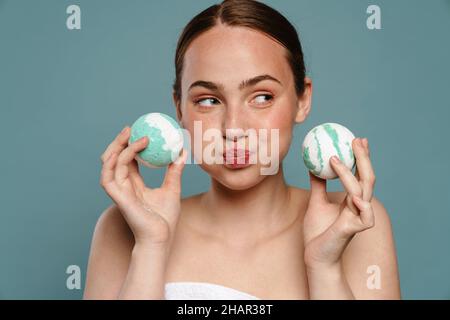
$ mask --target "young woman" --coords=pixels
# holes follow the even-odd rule
[[[175,58],[176,70],[173,97],[179,123],[193,135],[194,121],[201,121],[203,130],[214,128],[221,131],[224,141],[249,141],[246,135],[230,137],[227,129],[279,129],[279,170],[273,175],[261,175],[262,163],[239,165],[200,163],[200,167],[211,176],[211,187],[205,192],[181,200],[181,179],[187,153],[184,149],[179,163],[170,164],[160,188],[148,188],[140,175],[135,156],[150,143],[146,137],[128,146],[130,128],[126,126],[102,154],[101,185],[114,202],[101,216],[95,228],[91,249],[84,299],[196,299],[399,299],[400,294],[396,255],[389,217],[384,207],[373,195],[375,176],[370,159],[368,139],[356,138],[352,143],[357,165],[356,176],[338,161],[331,161],[331,166],[338,175],[346,192],[326,192],[326,181],[310,175],[311,190],[296,188],[285,183],[282,162],[291,144],[293,128],[305,120],[311,110],[312,80],[306,76],[302,50],[296,30],[280,13],[264,4],[249,0],[226,0],[203,11],[189,22],[179,39]]]

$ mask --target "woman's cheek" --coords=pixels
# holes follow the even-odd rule
[[[263,127],[268,129],[268,150],[273,150],[273,152],[278,153],[280,163],[287,153],[288,153],[289,147],[291,143],[293,126],[291,117],[289,113],[285,112],[275,112],[271,117],[267,117]]]
[[[219,128],[214,121],[210,119],[206,119],[199,117],[186,117],[186,124],[185,129],[189,132],[190,140],[191,145],[190,146],[191,151],[196,162],[199,163],[211,162],[214,158],[214,154],[204,155],[205,149],[210,150],[215,141],[215,140],[210,137],[212,130],[218,133]],[[203,159],[206,155],[209,159]],[[204,134],[209,132],[209,136]]]

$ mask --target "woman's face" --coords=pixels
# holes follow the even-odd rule
[[[183,127],[189,131],[191,136],[191,148],[198,163],[201,155],[194,150],[194,144],[199,143],[203,156],[211,154],[222,158],[223,164],[213,163],[203,160],[200,166],[211,176],[223,185],[231,189],[240,190],[252,187],[268,176],[262,173],[262,168],[279,168],[272,164],[280,163],[287,153],[291,142],[293,127],[296,122],[302,122],[308,114],[310,106],[310,90],[306,90],[304,97],[297,97],[293,75],[285,56],[285,48],[263,33],[248,28],[219,25],[203,33],[190,44],[185,54],[181,83],[182,95],[178,112]],[[207,131],[219,133],[220,145],[214,140],[205,141],[205,137],[199,137],[198,132],[204,133]],[[250,151],[257,161],[250,165],[243,155],[242,149]],[[263,153],[272,160],[270,165],[260,159]],[[238,166],[229,163],[237,162],[246,164]],[[255,136],[250,133],[256,133],[257,141],[255,146]],[[245,82],[257,77],[255,81]],[[274,134],[278,129],[278,136]],[[224,151],[227,156],[223,158]],[[194,134],[195,124],[197,128]]]

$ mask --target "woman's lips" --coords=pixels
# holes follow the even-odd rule
[[[224,163],[225,166],[235,169],[240,168],[246,167],[250,165],[249,161],[251,152],[249,150],[243,149],[230,149],[223,153]]]
[[[230,158],[237,157],[241,157],[248,156],[250,155],[250,151],[245,149],[230,149],[223,153],[224,157]]]

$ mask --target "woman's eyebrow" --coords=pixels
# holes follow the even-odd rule
[[[241,90],[250,86],[256,85],[259,82],[265,80],[269,80],[274,81],[282,85],[281,81],[270,75],[266,74],[262,75],[261,75],[242,81],[238,88]],[[212,90],[212,91],[216,91],[223,90],[224,88],[223,84],[217,84],[213,82],[209,81],[202,80],[198,80],[198,81],[193,82],[189,87],[188,91],[197,86]]]

